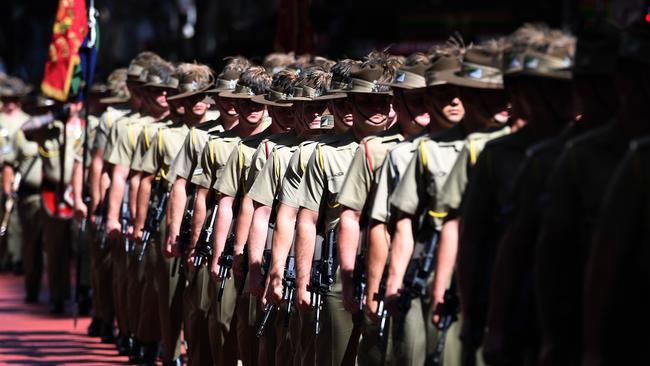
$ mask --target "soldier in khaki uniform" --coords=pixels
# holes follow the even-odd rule
[[[141,213],[145,213],[153,196],[168,193],[169,183],[168,176],[172,162],[181,148],[190,128],[198,124],[204,119],[209,105],[204,102],[205,92],[212,84],[213,79],[212,72],[206,65],[180,64],[173,76],[175,82],[166,82],[158,87],[167,87],[167,100],[170,106],[170,114],[173,124],[158,129],[156,137],[142,159],[142,175],[138,195],[138,217],[136,221],[135,233],[136,241],[141,239]],[[157,237],[157,245],[150,246],[148,250],[154,251],[156,259],[155,268],[157,273],[155,282],[158,295],[160,323],[163,349],[162,358],[163,364],[181,364],[180,353],[180,336],[182,316],[182,298],[185,282],[184,276],[172,273],[172,262],[164,251],[165,242],[164,230],[159,230]],[[159,179],[157,191],[151,190],[154,179]],[[173,90],[167,86],[178,85],[178,90]]]
[[[19,127],[29,117],[20,110],[20,103],[11,95],[22,94],[25,86],[18,85],[19,90],[2,90],[3,109],[18,108],[9,115],[23,116],[24,120],[19,124],[17,122],[10,136],[6,124],[3,130],[7,133],[0,146],[0,160],[3,164],[2,178],[3,182],[3,192],[5,199],[14,196],[14,206],[13,211],[17,212],[19,220],[30,224],[30,230],[22,230],[21,241],[21,254],[25,279],[25,303],[37,303],[40,290],[43,265],[43,251],[41,237],[41,205],[39,191],[41,180],[42,165],[38,151],[38,144],[26,139]],[[11,232],[11,227],[8,235],[15,235],[20,233]],[[16,179],[21,183],[16,186]],[[18,221],[13,216],[10,220]],[[8,118],[3,112],[3,118]]]
[[[110,179],[107,172],[102,172],[104,165],[103,156],[108,138],[108,134],[114,123],[122,117],[128,114],[130,110],[128,103],[130,96],[126,83],[127,69],[117,69],[111,73],[107,79],[107,84],[110,95],[105,98],[100,99],[100,103],[107,104],[106,110],[99,118],[99,122],[90,151],[88,182],[90,190],[90,207],[86,207],[89,224],[86,229],[92,240],[90,247],[93,295],[93,307],[95,311],[93,318],[88,330],[89,336],[99,336],[106,327],[104,323],[112,323],[115,316],[115,306],[113,294],[113,272],[110,248],[101,249],[101,242],[96,242],[98,229],[95,225],[97,207],[103,199],[110,183]],[[123,327],[119,326],[123,320],[118,317],[118,328],[122,331]]]
[[[649,162],[650,142],[648,137],[647,118],[648,93],[639,93],[640,90],[649,90],[648,56],[650,35],[646,24],[637,23],[625,30],[619,55],[616,91],[620,97],[621,104],[617,120],[625,121],[619,128],[644,132],[643,138],[633,141],[625,157],[616,170],[605,172],[611,178],[601,204],[590,245],[580,248],[589,251],[589,257],[585,257],[586,292],[581,305],[584,322],[582,326],[583,342],[582,364],[587,366],[598,365],[638,364],[647,359],[646,345],[648,340],[647,334],[641,333],[634,337],[626,337],[621,335],[632,334],[640,327],[648,324],[648,296],[647,269],[648,257],[647,244],[648,212]],[[599,150],[598,158],[606,157],[609,162],[609,150]],[[539,263],[535,269],[539,274],[548,273]],[[579,277],[566,284],[568,289],[568,285],[578,284]],[[570,249],[571,253],[579,250]]]
[[[258,135],[267,124],[263,121],[263,110],[249,98],[264,93],[270,82],[270,77],[262,68],[254,66],[247,69],[241,74],[233,91],[222,91],[216,96],[216,101],[224,111],[234,107],[239,118],[238,124],[230,130],[219,135],[207,143],[201,155],[200,165],[192,177],[192,183],[199,185],[195,202],[191,241],[188,250],[190,264],[198,254],[207,255],[206,246],[212,245],[212,238],[209,243],[201,242],[206,240],[208,231],[214,223],[208,218],[217,216],[214,193],[210,191],[217,185],[224,173],[224,169],[232,152],[238,145],[241,138]],[[212,258],[203,258],[203,263],[207,262],[212,275],[209,283],[201,274],[204,266],[195,269],[197,278],[202,279],[208,288],[210,298],[208,315],[209,337],[212,352],[213,362],[220,365],[233,365],[237,363],[237,330],[234,318],[237,296],[233,281],[226,281],[223,297],[218,301],[217,296],[219,284],[218,273],[218,256],[213,249]],[[201,291],[201,308],[204,307],[204,291]],[[206,216],[206,208],[211,212]]]
[[[22,109],[20,100],[30,92],[31,88],[18,78],[9,76],[3,79],[0,83],[0,143],[3,148],[10,149],[13,143],[12,140],[15,136],[16,132],[29,117]],[[22,253],[21,246],[22,228],[20,218],[17,210],[13,210],[9,216],[8,228],[5,228],[2,247],[6,247],[6,251],[0,254],[4,256],[0,261],[0,266],[11,270],[18,274],[22,272]],[[7,196],[3,196],[2,202],[6,202]]]
[[[612,66],[616,64],[616,54],[610,51],[617,48],[619,31],[607,27],[582,31],[578,39],[574,65],[569,76],[565,69],[540,68],[538,64],[525,63],[522,70],[514,62],[505,65],[506,88],[510,78],[531,79],[531,75],[535,75],[530,84],[543,82],[565,92],[547,92],[545,97],[550,103],[529,103],[530,111],[523,116],[531,123],[535,118],[549,130],[562,128],[565,119],[570,123],[555,136],[544,140],[530,148],[518,174],[515,184],[510,225],[502,237],[496,257],[487,323],[488,327],[483,347],[485,360],[491,364],[536,364],[539,354],[539,338],[533,289],[528,285],[532,282],[535,244],[539,231],[539,224],[545,212],[544,198],[549,176],[567,141],[609,121],[616,111],[618,99],[610,77],[613,71]],[[546,51],[533,53],[525,41],[523,51],[517,36],[521,30],[514,35],[515,46],[511,52],[510,59],[532,57],[540,52],[548,66],[557,49],[551,41]],[[568,95],[573,89],[578,92],[581,107],[579,124],[570,119],[578,110]],[[520,91],[520,95],[537,101],[542,100]],[[569,82],[568,77],[572,77],[573,88]],[[599,94],[595,99],[594,88]]]
[[[113,242],[109,244],[118,249],[116,259],[125,251],[124,242],[120,240],[122,236],[122,226],[120,221],[122,201],[128,197],[130,217],[136,218],[135,197],[139,180],[139,171],[130,172],[133,162],[140,159],[153,137],[151,132],[142,135],[143,127],[154,125],[154,121],[165,120],[169,112],[164,93],[155,89],[151,92],[144,86],[148,82],[155,82],[172,72],[171,66],[160,59],[155,59],[145,62],[145,68],[133,63],[130,67],[135,75],[141,70],[138,77],[134,75],[127,85],[131,85],[132,95],[138,95],[141,100],[140,113],[117,125],[118,132],[110,149],[105,151],[106,161],[113,164],[113,168],[106,221],[106,233]],[[134,360],[141,360],[144,350],[138,343],[146,342],[149,355],[155,353],[154,349],[159,337],[157,312],[156,305],[141,304],[142,298],[152,303],[155,294],[143,297],[144,278],[146,273],[135,256],[125,256],[126,265],[122,280],[118,280],[118,295],[124,299],[118,303],[125,308],[130,331],[135,337],[131,355]],[[129,251],[136,254],[138,248],[133,248]],[[148,309],[145,313],[139,309],[143,306]],[[128,182],[128,194],[125,194],[125,187]],[[155,130],[158,125],[150,129]]]
[[[240,116],[248,115],[245,122],[240,118],[240,128],[246,125],[250,131],[237,145],[231,153],[221,175],[214,187],[219,197],[215,228],[215,247],[212,265],[212,274],[218,277],[220,264],[219,259],[225,247],[227,235],[237,235],[236,230],[238,226],[237,220],[240,210],[244,209],[243,195],[246,189],[248,176],[255,171],[253,167],[253,156],[264,139],[282,130],[282,123],[292,122],[293,118],[276,122],[272,120],[270,126],[262,121],[266,107],[251,100],[254,96],[263,94],[270,85],[271,77],[260,69],[259,81],[255,89],[260,88],[260,92],[252,92],[244,93],[236,88],[234,92],[223,92],[219,94],[219,98],[236,98]],[[237,291],[237,335],[240,358],[244,365],[253,365],[257,363],[257,340],[255,336],[255,308],[257,304],[251,303],[249,294],[246,287],[246,275],[237,269],[241,266],[233,265],[233,269],[236,287],[242,291]],[[243,248],[235,243],[234,251],[235,261],[243,261]],[[228,280],[221,278],[217,280]]]
[[[474,351],[480,347],[485,329],[489,295],[490,277],[492,273],[495,254],[498,242],[508,224],[507,211],[511,203],[513,183],[527,148],[558,131],[551,126],[544,126],[535,121],[515,133],[502,137],[487,144],[478,159],[462,203],[460,220],[461,224],[459,236],[457,272],[462,315],[461,339],[463,343],[463,352],[465,356],[475,358]],[[552,59],[537,55],[533,56],[532,64],[540,63],[544,67],[557,69],[573,57],[572,50],[573,38],[565,35],[561,35],[563,47],[556,47],[557,53]],[[512,79],[507,79],[509,94],[521,99],[525,92],[538,89]],[[564,117],[568,120],[573,115],[570,108],[556,111],[560,120]],[[542,84],[549,88],[546,92],[555,92],[554,83]],[[512,98],[513,102],[516,106],[515,111],[519,111],[518,105],[522,100]],[[564,108],[571,105],[566,102]],[[571,96],[571,89],[566,89]],[[523,63],[529,61],[524,58]]]
[[[301,143],[288,162],[280,189],[277,193],[278,205],[276,223],[273,236],[271,265],[269,269],[269,282],[266,297],[267,301],[278,306],[283,302],[285,266],[290,252],[294,252],[295,225],[299,207],[297,192],[309,160],[318,143],[338,139],[337,135],[345,133],[352,124],[352,109],[347,97],[332,99],[328,101],[328,109],[321,120],[321,128],[327,119],[327,112],[331,111],[333,122],[330,132],[326,132],[318,138],[309,139]],[[295,330],[295,325],[290,327],[290,338],[294,350],[293,365],[315,365],[315,340],[313,334],[313,312],[296,312],[292,319],[298,318],[299,324],[299,329]],[[332,67],[332,79],[329,86],[329,91],[342,89],[350,83],[349,77],[352,67],[361,63],[354,60],[346,59],[340,61]],[[295,257],[295,252],[290,255]]]
[[[233,89],[240,75],[249,64],[246,59],[237,57],[230,60],[216,79],[216,88],[207,91],[212,98],[216,98],[219,115],[218,120],[209,120],[192,127],[171,166],[167,178],[173,184],[168,205],[167,224],[167,250],[181,260],[186,260],[190,247],[192,218],[185,218],[186,209],[193,211],[198,189],[191,181],[195,175],[200,175],[204,172],[199,166],[201,154],[209,139],[231,129],[237,125],[239,117],[233,105],[219,101],[215,94],[221,91]],[[184,337],[188,344],[188,364],[193,365],[201,365],[212,361],[207,320],[209,307],[208,288],[209,275],[207,267],[201,267],[197,272],[193,272],[191,260],[186,262],[185,273],[187,284],[184,294],[183,310],[184,314]],[[190,230],[190,237],[181,237],[182,230]]]
[[[372,82],[391,82],[395,71],[389,57],[370,59],[351,71],[351,86],[346,91],[353,104],[354,123],[350,130],[337,138],[318,145],[308,164],[298,192],[300,208],[298,215],[296,246],[297,280],[297,303],[300,311],[311,311],[311,307],[323,307],[322,329],[316,340],[316,365],[329,365],[354,364],[358,339],[353,333],[352,318],[342,307],[342,289],[339,280],[332,278],[334,285],[327,293],[323,293],[322,303],[311,304],[308,288],[313,258],[319,259],[321,253],[315,252],[317,234],[330,241],[335,239],[341,206],[336,201],[347,171],[360,141],[365,137],[386,129],[389,118],[391,95],[389,88]],[[334,277],[339,277],[338,269]]]
[[[64,301],[70,297],[70,272],[69,265],[72,236],[72,228],[71,224],[73,199],[70,185],[75,151],[81,148],[83,141],[83,126],[84,122],[79,116],[82,106],[82,102],[71,102],[66,105],[67,111],[55,117],[50,115],[48,117],[32,118],[21,127],[27,138],[38,143],[42,164],[43,179],[41,192],[44,203],[42,212],[43,226],[43,244],[47,258],[47,271],[52,315],[64,313]]]
[[[644,289],[637,287],[640,274],[638,266],[632,263],[642,263],[648,257],[645,250],[629,249],[628,242],[610,241],[614,228],[622,238],[627,235],[644,243],[644,235],[638,231],[642,216],[630,218],[629,214],[638,214],[638,204],[645,204],[645,194],[636,196],[639,201],[620,211],[604,211],[603,198],[607,196],[616,209],[629,202],[627,198],[639,186],[633,185],[625,187],[632,192],[623,192],[620,185],[615,192],[608,193],[608,187],[629,147],[630,141],[650,133],[645,115],[648,101],[648,89],[648,42],[650,34],[647,23],[637,23],[624,30],[618,53],[615,90],[619,97],[620,107],[618,115],[604,125],[572,140],[567,143],[549,178],[547,208],[541,220],[540,234],[537,240],[535,251],[534,282],[541,335],[540,365],[566,365],[579,362],[583,345],[581,335],[585,334],[592,339],[610,340],[610,344],[598,343],[589,345],[604,348],[599,354],[605,357],[600,364],[633,364],[645,361],[644,348],[646,337],[640,340],[619,338],[631,327],[647,324],[644,306],[647,302],[645,295],[637,297]],[[593,278],[602,283],[590,282],[589,291],[597,303],[585,302],[582,297],[587,261],[593,257],[592,274],[604,271]],[[609,324],[603,323],[612,319],[610,314],[602,313],[611,303],[619,313],[635,314]],[[608,267],[612,264],[615,268],[621,264],[630,266],[622,273],[634,275],[621,278],[611,273]],[[611,286],[618,287],[630,295],[623,299],[610,297]],[[582,324],[585,310],[592,306],[597,317],[587,316],[594,324]],[[596,244],[606,246],[594,257],[594,233],[598,233]],[[593,331],[597,336],[593,339],[584,329]],[[648,168],[638,164],[639,171]],[[607,303],[602,302],[601,298],[608,298]],[[561,299],[562,305],[553,303]],[[611,244],[623,246],[615,248]],[[617,225],[607,228],[602,226]]]
[[[118,143],[118,136],[122,136],[129,131],[130,120],[142,117],[141,111],[146,111],[143,101],[144,95],[141,87],[146,80],[147,67],[153,62],[159,62],[162,58],[150,52],[142,52],[132,60],[127,71],[126,85],[130,96],[129,103],[131,107],[130,111],[121,117],[117,118],[108,127],[108,118],[106,124],[107,130],[101,126],[97,141],[100,144],[95,152],[91,169],[91,203],[93,207],[99,207],[100,201],[106,207],[104,215],[104,233],[108,236],[106,229],[109,217],[108,212],[112,206],[114,218],[120,217],[122,202],[129,199],[125,191],[126,183],[130,161],[120,162],[113,153],[114,148]],[[129,287],[138,285],[137,274],[128,277],[127,271],[128,251],[125,244],[130,244],[124,235],[120,235],[116,232],[114,237],[106,239],[111,254],[113,299],[117,323],[119,331],[117,339],[118,352],[122,355],[127,355],[136,349],[134,342],[134,334],[137,327],[137,311],[139,300],[139,296],[127,296]],[[108,179],[109,188],[102,190],[104,173]],[[135,149],[135,143],[125,146]],[[107,131],[105,140],[102,131]],[[99,245],[103,239],[98,237]],[[97,227],[98,232],[103,228]],[[117,94],[114,98],[121,97]]]
[[[249,286],[253,295],[261,300],[265,289],[266,279],[271,265],[270,248],[273,232],[274,222],[272,210],[277,210],[277,196],[289,161],[303,139],[313,139],[320,133],[321,117],[327,108],[328,100],[344,96],[343,94],[335,95],[326,94],[330,81],[331,75],[320,68],[312,68],[303,71],[297,79],[285,90],[278,90],[276,80],[279,73],[274,76],[274,81],[269,92],[263,98],[257,97],[254,100],[272,107],[294,108],[295,126],[293,132],[295,138],[275,143],[262,170],[255,179],[247,195],[255,204],[253,219],[247,243],[248,247],[250,277]],[[289,321],[285,307],[277,312],[272,311],[266,332],[260,342],[259,364],[284,365],[293,363],[297,332],[298,321],[292,321],[293,327],[291,332],[295,334],[293,343],[285,326]],[[262,274],[262,265],[266,268]],[[271,324],[276,324],[273,330]]]

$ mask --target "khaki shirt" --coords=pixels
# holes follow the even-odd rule
[[[281,186],[290,161],[295,152],[299,149],[299,144],[291,144],[288,140],[283,144],[279,143],[273,147],[272,151],[267,161],[262,170],[257,176],[248,192],[248,196],[254,201],[267,206],[271,207],[281,189]],[[296,136],[295,142],[299,142],[300,138]]]
[[[356,151],[349,168],[337,199],[338,203],[351,209],[358,211],[363,209],[374,182],[376,173],[381,166],[389,149],[404,140],[404,136],[400,133],[397,124],[393,127],[377,135],[364,138]]]
[[[223,127],[220,120],[210,120],[191,128],[184,141],[177,155],[170,166],[170,172],[167,178],[172,184],[178,176],[189,180],[194,173],[199,163],[199,159],[204,148],[210,139],[210,135],[215,135],[224,131]]]
[[[117,145],[118,138],[124,131],[131,122],[137,120],[143,116],[138,112],[130,112],[121,117],[116,119],[111,125],[108,133],[107,140],[104,150],[104,159],[106,162],[110,162],[109,159],[113,154],[114,147]],[[136,136],[136,143],[137,141],[137,134]]]
[[[445,181],[462,147],[465,136],[462,130],[462,126],[456,126],[438,135],[437,140],[425,138],[420,140],[413,156],[395,189],[389,198],[390,205],[397,210],[412,215],[420,215],[425,209],[429,208],[429,214],[434,217],[438,230],[446,213],[430,210],[436,205],[442,185]],[[448,138],[439,138],[446,135]]]
[[[30,133],[30,138],[38,144],[38,148],[39,154],[42,160],[43,175],[44,181],[51,183],[58,183],[69,184],[72,176],[72,168],[74,161],[74,157],[78,150],[82,148],[83,140],[83,126],[79,123],[69,123],[65,124],[58,120],[55,121],[39,129]],[[64,154],[64,163],[63,180],[61,183],[61,153]],[[63,148],[64,140],[65,138],[65,148]],[[64,136],[64,130],[66,135]]]
[[[139,137],[145,124],[149,124],[153,122],[153,118],[149,116],[145,116],[137,118],[130,118],[122,122],[115,125],[113,129],[117,132],[113,145],[111,149],[105,151],[105,160],[111,164],[129,167],[131,166],[138,143]]]
[[[94,141],[92,145],[92,151],[101,150],[106,150],[106,146],[108,142],[110,132],[114,123],[131,112],[127,105],[122,105],[120,106],[109,106],[99,118],[99,123]]]
[[[216,183],[214,187],[220,194],[232,197],[236,197],[238,192],[242,191],[245,187],[252,162],[252,158],[258,147],[270,134],[270,129],[266,128],[261,133],[242,139],[231,153],[225,166],[221,178]]]
[[[89,114],[88,119],[88,125],[87,136],[88,140],[87,145],[88,148],[85,155],[86,155],[85,168],[89,167],[91,163],[91,149],[94,143],[97,134],[97,130],[101,120],[97,117]],[[74,159],[78,162],[83,162],[84,157],[83,156],[83,143],[81,148],[76,151]]]
[[[377,182],[375,190],[375,194],[370,206],[369,217],[383,223],[390,223],[389,198],[407,167],[422,138],[429,137],[425,135],[412,140],[400,142],[389,151],[380,168],[377,177]]]
[[[178,123],[173,125],[159,128],[151,147],[145,154],[142,159],[141,170],[146,173],[159,175],[163,178],[167,178],[171,164],[181,148],[186,136],[190,130],[188,125]]]
[[[36,190],[41,187],[42,177],[42,162],[38,152],[38,143],[26,139],[22,130],[17,130],[12,139],[12,145],[9,153],[11,157],[5,160],[6,163],[10,161],[14,167],[22,176],[21,187],[25,186],[32,190]]]
[[[216,183],[222,175],[223,169],[228,160],[229,156],[240,140],[237,129],[235,128],[218,134],[209,140],[201,153],[199,161],[191,176],[191,183],[208,189],[213,188]]]
[[[135,171],[142,171],[142,165],[145,154],[149,151],[156,140],[157,134],[159,129],[170,125],[173,123],[170,119],[169,120],[161,121],[143,125],[133,156],[130,168]]]
[[[319,213],[319,221],[323,223],[325,227],[317,229],[326,231],[335,228],[338,223],[341,207],[337,202],[337,198],[359,143],[355,139],[351,130],[330,140],[325,144],[319,142],[308,163],[298,191],[298,200],[299,206]],[[321,232],[323,235],[327,232]]]
[[[479,156],[483,150],[485,144],[492,140],[511,133],[511,128],[507,126],[494,131],[484,132],[478,132],[470,134],[465,141],[464,145],[455,162],[440,192],[436,211],[443,212],[450,212],[459,210],[462,198],[469,179],[471,170],[476,164]]]
[[[262,141],[257,148],[253,155],[250,169],[248,173],[246,183],[244,187],[244,194],[248,194],[258,175],[263,169],[273,150],[278,145],[287,147],[296,146],[304,139],[302,137],[297,135],[294,131],[290,131],[272,135]]]

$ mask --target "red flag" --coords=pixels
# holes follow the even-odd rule
[[[88,31],[88,21],[85,0],[60,0],[53,29],[52,41],[49,47],[48,58],[45,67],[44,79],[41,85],[42,92],[49,97],[63,102],[68,99],[73,72],[80,62],[79,49]]]

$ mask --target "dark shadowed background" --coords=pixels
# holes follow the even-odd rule
[[[459,31],[467,43],[491,36],[507,34],[526,21],[543,21],[554,27],[573,28],[594,15],[598,9],[611,7],[603,0],[402,0],[396,1],[378,0],[142,0],[94,0],[100,15],[100,60],[98,64],[99,77],[103,79],[114,67],[125,66],[138,51],[151,50],[172,61],[199,61],[219,68],[225,55],[241,54],[259,62],[265,54],[274,51],[310,52],[334,58],[360,57],[374,48],[390,47],[392,53],[403,54],[427,50],[435,44],[444,41],[453,31]],[[36,84],[40,83],[58,0],[3,0],[3,9],[0,13],[0,71],[19,76]]]

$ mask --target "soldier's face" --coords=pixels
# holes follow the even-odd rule
[[[453,85],[445,84],[428,88],[428,96],[430,100],[431,107],[440,112],[440,113],[449,123],[457,123],[461,121],[465,114],[464,106],[459,96],[459,91],[457,87]]]
[[[272,119],[272,123],[276,124],[283,130],[288,130],[292,128],[295,124],[295,116],[293,107],[286,107],[268,106],[268,112]]]
[[[395,91],[397,100],[396,107],[398,111],[398,123],[403,124],[414,124],[420,127],[427,127],[431,120],[429,112],[429,107],[427,101],[427,96],[424,89],[415,90]]]
[[[508,111],[508,103],[505,92],[501,90],[466,88],[460,88],[461,92],[461,97],[466,107],[467,115],[475,121],[484,125],[488,125],[496,121],[495,115],[505,115],[507,121]]]
[[[5,113],[11,113],[15,111],[20,108],[19,99],[14,97],[2,97],[0,99],[2,107],[2,111]]]
[[[146,87],[147,95],[149,99],[156,109],[165,109],[169,108],[166,97],[167,92],[164,88],[150,87]]]
[[[221,98],[217,96],[212,97],[216,101],[220,114],[229,115],[227,116],[235,117],[239,115],[236,109],[236,100],[231,98]]]
[[[332,112],[335,117],[335,122],[344,124],[348,127],[352,126],[354,120],[353,115],[353,107],[350,99],[346,97],[347,98],[335,99],[330,101],[329,105]]]
[[[390,95],[378,94],[354,93],[352,96],[354,122],[375,127],[386,125],[388,123],[392,97]]]
[[[237,99],[237,110],[240,117],[240,122],[245,122],[251,124],[258,124],[263,118],[265,109],[264,105],[256,103],[249,99]]]
[[[306,125],[308,129],[315,129],[320,128],[321,118],[328,106],[327,102],[323,101],[312,101],[308,102],[296,102],[296,109],[299,110],[299,117],[301,122]]]
[[[209,106],[204,101],[206,95],[202,94],[197,94],[183,99],[184,103],[184,109],[189,112],[193,115],[199,117],[203,117],[207,111]]]
[[[130,101],[131,105],[136,109],[140,108],[142,103],[141,94],[141,87],[135,83],[130,81],[127,81],[127,89],[128,89],[131,96]]]

